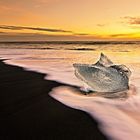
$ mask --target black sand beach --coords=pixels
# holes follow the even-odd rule
[[[10,139],[26,140],[30,139],[47,140],[102,140],[107,138],[101,133],[97,127],[97,124],[90,116],[83,112],[69,108],[60,103],[49,96],[48,93],[54,87],[62,85],[54,81],[49,81],[42,79],[45,75],[34,72],[26,71],[19,67],[7,65],[1,61],[0,64],[0,140],[12,140]]]

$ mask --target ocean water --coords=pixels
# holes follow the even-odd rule
[[[64,87],[57,87],[49,93],[52,97],[64,104],[70,107],[77,109],[82,110],[88,113],[99,122],[99,127],[104,134],[108,136],[109,139],[118,140],[122,140],[126,139],[131,140],[140,140],[140,134],[139,132],[140,128],[140,67],[140,42],[54,42],[22,42],[20,43],[0,43],[0,58],[5,59],[4,62],[11,65],[15,65],[20,66],[29,71],[35,71],[47,74],[43,79],[57,81],[61,83],[65,83],[69,85]],[[81,95],[75,90],[70,86],[73,85],[82,88],[84,84],[75,77],[74,72],[73,63],[84,63],[91,64],[96,62],[99,58],[101,52],[108,56],[115,64],[123,64],[130,68],[132,72],[130,79],[130,89],[128,92],[129,97],[125,99],[108,99],[101,96],[92,95],[92,96]]]

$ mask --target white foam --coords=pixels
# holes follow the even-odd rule
[[[130,97],[126,100],[116,100],[106,99],[101,97],[95,96],[83,96],[77,93],[78,92],[73,89],[68,87],[60,87],[53,89],[53,90],[50,94],[52,97],[64,104],[70,107],[77,109],[82,110],[88,113],[99,122],[99,127],[103,132],[105,134],[111,139],[116,140],[125,140],[123,139],[132,140],[139,140],[140,138],[140,132],[139,134],[140,126],[140,97],[138,94],[134,96],[134,95]],[[132,89],[128,92],[131,92],[131,94],[136,94],[135,89],[133,86]]]

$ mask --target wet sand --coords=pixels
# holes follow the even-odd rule
[[[22,140],[22,139],[26,140],[30,139],[47,140],[80,140],[78,139],[85,140],[102,140],[107,138],[99,131],[97,124],[97,122],[87,114],[81,111],[77,110],[67,107],[59,102],[50,97],[48,93],[55,87],[63,85],[54,81],[50,81],[44,80],[45,74],[35,73],[37,72],[26,71],[21,68],[16,66],[6,65],[1,60],[0,65],[0,140],[18,139]]]

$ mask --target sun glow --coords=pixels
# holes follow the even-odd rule
[[[79,35],[79,39],[84,40],[104,40],[109,39],[116,40],[120,39],[120,40],[124,39],[129,40],[138,40],[140,37],[140,8],[139,10],[140,0],[123,0],[125,1],[117,0],[114,1],[110,0],[76,0],[78,1],[70,0],[72,1],[64,0],[46,0],[48,1],[40,0],[26,0],[24,1],[8,0],[6,1],[1,1],[0,4],[1,11],[0,12],[0,18],[2,19],[0,22],[0,34],[1,36],[6,37],[6,34],[10,35],[13,34],[20,34],[24,33],[29,34],[34,34],[43,35],[49,35],[54,36],[54,41],[57,34],[57,36],[61,35],[74,37]],[[26,28],[5,28],[1,27],[1,26],[7,26],[28,27]],[[39,28],[38,30],[33,28]],[[54,29],[52,30],[49,29]]]

